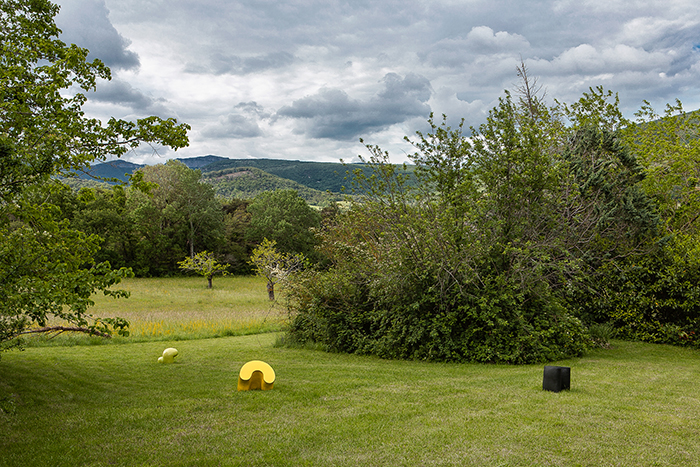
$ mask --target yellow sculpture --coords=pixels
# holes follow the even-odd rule
[[[251,390],[257,389],[266,390],[272,389],[275,379],[275,373],[270,365],[261,361],[256,360],[246,363],[240,370],[238,382],[238,391]]]
[[[162,356],[158,358],[158,363],[172,363],[174,362],[174,358],[178,355],[178,353],[177,349],[173,348],[169,348],[165,349]]]

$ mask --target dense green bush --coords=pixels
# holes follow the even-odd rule
[[[517,364],[555,360],[582,354],[591,342],[582,323],[566,311],[554,296],[523,295],[514,284],[509,284],[501,277],[495,278],[481,290],[468,293],[464,290],[443,298],[431,288],[427,275],[422,283],[406,284],[407,289],[400,299],[395,296],[378,299],[376,290],[372,290],[372,279],[333,270],[325,272],[308,272],[294,283],[290,295],[293,313],[288,338],[297,343],[321,343],[330,351],[379,355],[384,358],[511,363]]]
[[[608,321],[613,324],[619,337],[654,343],[700,346],[700,243],[695,237],[677,235],[653,253],[637,256],[610,264],[603,269],[600,283],[606,285],[596,294],[592,294],[582,309],[586,316],[598,321]]]
[[[351,209],[321,234],[320,250],[331,262],[326,272],[309,272],[292,284],[290,299],[292,319],[288,338],[301,344],[318,343],[333,351],[367,353],[389,358],[510,363],[517,364],[555,360],[581,355],[593,342],[576,313],[584,314],[568,300],[574,293],[581,296],[586,279],[618,257],[627,257],[655,234],[658,221],[652,202],[637,188],[644,175],[634,156],[623,147],[604,115],[596,114],[605,95],[592,93],[573,108],[581,113],[580,124],[566,129],[555,110],[545,107],[536,96],[525,95],[516,103],[508,93],[490,113],[486,123],[465,137],[462,124],[455,128],[429,120],[431,132],[417,134],[413,159],[417,184],[411,186],[379,147],[368,146],[372,176],[356,173],[357,194]]]

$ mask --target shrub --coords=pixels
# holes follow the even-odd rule
[[[606,284],[599,293],[591,295],[582,311],[586,315],[598,321],[610,321],[616,330],[618,337],[654,343],[662,343],[700,347],[699,327],[700,323],[700,244],[694,237],[678,235],[653,254],[640,256],[612,264],[602,270],[604,274],[599,283]]]
[[[297,280],[290,293],[292,316],[288,336],[291,341],[300,344],[321,343],[327,350],[352,353],[374,354],[384,358],[414,359],[440,361],[464,361],[520,364],[555,360],[581,355],[589,346],[590,341],[582,323],[566,311],[554,297],[543,298],[520,294],[517,289],[496,278],[490,286],[476,294],[452,294],[448,297],[441,297],[426,283],[408,285],[402,300],[392,297],[376,298],[381,291],[372,290],[372,282],[335,271],[307,273],[303,280]]]

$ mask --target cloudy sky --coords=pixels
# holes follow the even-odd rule
[[[619,93],[624,112],[630,118],[646,98],[659,110],[679,97],[688,111],[700,108],[700,3],[696,0],[371,0],[58,0],[62,10],[56,22],[63,31],[62,40],[85,47],[112,68],[113,81],[100,84],[84,109],[90,116],[134,119],[150,115],[176,118],[191,125],[190,146],[175,152],[145,150],[125,157],[135,162],[158,163],[170,158],[212,154],[235,158],[271,158],[325,161],[349,160],[367,153],[359,139],[389,150],[395,162],[403,161],[411,148],[401,138],[423,128],[429,113],[446,114],[454,121],[464,117],[468,125],[479,125],[504,91],[517,86],[516,67],[522,58],[551,98],[571,103],[590,87],[600,85]]]

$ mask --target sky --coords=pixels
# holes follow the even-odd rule
[[[142,148],[123,157],[135,163],[160,164],[170,158],[215,155],[232,158],[266,158],[349,163],[369,154],[361,140],[390,152],[392,162],[404,162],[414,149],[402,139],[426,128],[429,114],[446,115],[453,126],[464,117],[467,127],[481,124],[506,90],[515,90],[518,84],[516,68],[523,61],[550,101],[574,102],[596,85],[618,93],[622,110],[629,119],[646,99],[659,111],[679,98],[687,111],[700,108],[700,3],[696,0],[371,0],[245,0],[58,0],[61,11],[55,21],[63,32],[61,40],[87,48],[112,69],[112,81],[100,82],[84,107],[87,115],[105,120],[114,117],[132,120],[149,116],[174,117],[191,125],[190,145],[175,152],[166,148]]]

